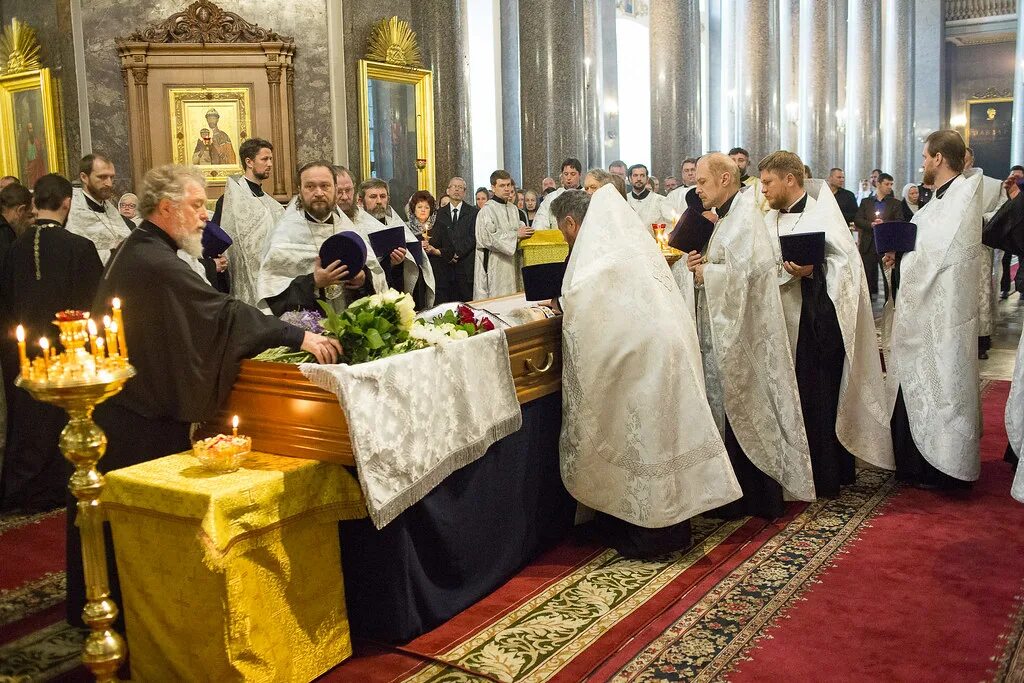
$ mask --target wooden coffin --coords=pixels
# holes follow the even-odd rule
[[[232,416],[239,415],[241,423],[240,432],[252,438],[254,450],[279,455],[354,465],[346,419],[336,396],[312,384],[294,365],[247,360],[243,362],[239,376],[224,407],[215,419],[200,426],[195,438],[202,438],[221,433],[230,433]],[[506,329],[511,367],[519,401],[522,404],[558,391],[561,384],[561,317],[555,317]]]

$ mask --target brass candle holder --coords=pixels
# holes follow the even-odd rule
[[[665,224],[652,224],[655,239],[663,256],[664,256],[669,266],[681,259],[683,252],[673,247],[668,244],[668,237]]]
[[[80,530],[87,599],[82,617],[91,630],[83,646],[82,661],[98,681],[114,681],[127,649],[124,639],[113,628],[119,609],[110,596],[103,528],[104,515],[99,503],[105,479],[96,466],[106,451],[107,439],[92,417],[95,406],[120,392],[125,382],[136,374],[127,357],[112,350],[113,356],[105,356],[101,345],[96,344],[94,328],[86,313],[63,311],[54,322],[60,330],[60,340],[64,351],[58,355],[47,343],[42,345],[45,357],[29,361],[26,355],[22,362],[22,371],[14,383],[28,392],[37,400],[59,406],[68,413],[70,420],[61,433],[59,445],[63,456],[76,467],[68,487],[77,500],[77,523]]]

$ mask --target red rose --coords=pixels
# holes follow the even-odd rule
[[[460,324],[470,324],[475,322],[475,316],[472,309],[464,305],[459,305],[457,311]]]
[[[480,328],[485,331],[490,331],[495,329],[495,326],[491,319],[484,317],[481,321],[479,325]]]

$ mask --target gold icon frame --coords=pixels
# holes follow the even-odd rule
[[[19,157],[18,128],[14,103],[16,94],[28,92],[39,92],[43,127],[42,135],[46,148],[46,172],[65,175],[65,162],[64,143],[61,125],[60,103],[56,80],[48,67],[28,71],[0,76],[0,159],[0,175],[13,175],[27,183],[27,178],[21,178],[22,168]]]

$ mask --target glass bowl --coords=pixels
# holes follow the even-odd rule
[[[251,451],[251,438],[246,436],[235,436],[218,435],[210,438],[200,440],[193,444],[193,454],[205,468],[213,472],[226,473],[238,470],[244,457]]]

